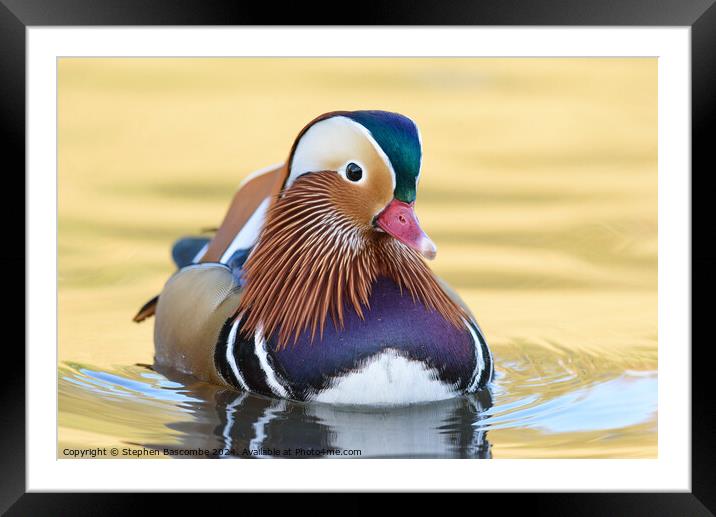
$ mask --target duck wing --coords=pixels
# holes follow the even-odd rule
[[[280,191],[287,177],[287,164],[281,164],[252,173],[241,185],[234,197],[222,222],[203,255],[199,258],[197,262],[216,262],[227,263],[236,250],[251,248],[255,243],[262,227],[268,208]]]

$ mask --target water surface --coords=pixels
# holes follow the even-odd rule
[[[589,372],[594,366],[595,357],[575,357],[565,353],[547,368],[538,368],[526,358],[522,346],[515,357],[498,360],[499,369],[494,386],[477,394],[439,402],[394,408],[354,407],[273,399],[206,384],[172,372],[163,375],[141,364],[109,371],[78,364],[64,364],[60,369],[61,423],[71,429],[79,421],[92,428],[120,434],[123,450],[128,445],[144,458],[148,453],[143,448],[179,458],[205,457],[366,458],[493,458],[491,438],[520,433],[529,457],[542,448],[548,448],[557,456],[640,456],[647,449],[656,429],[656,372],[626,370],[620,374]],[[534,358],[555,352],[536,348],[531,351]]]

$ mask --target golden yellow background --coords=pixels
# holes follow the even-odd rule
[[[59,360],[105,367],[153,362],[152,324],[134,325],[130,320],[137,307],[159,291],[172,270],[170,247],[175,238],[218,224],[237,185],[250,171],[284,160],[298,131],[318,114],[339,109],[383,109],[407,114],[419,124],[425,149],[417,203],[417,216],[440,250],[431,267],[460,292],[476,315],[499,361],[519,360],[526,344],[593,355],[578,371],[585,381],[613,370],[656,370],[657,358],[657,59],[393,59],[238,58],[232,59],[59,59]],[[637,438],[594,445],[586,435],[583,447],[554,447],[531,430],[509,429],[489,431],[495,457],[618,455],[622,457],[656,456],[655,422]],[[99,430],[86,423],[83,413],[66,400],[60,406],[60,443],[111,444],[128,432],[121,423]],[[548,389],[557,394],[575,385],[535,387],[517,382],[514,390]],[[550,354],[535,354],[528,361],[546,361]]]

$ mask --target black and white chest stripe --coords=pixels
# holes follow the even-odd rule
[[[240,331],[241,317],[227,321],[220,334],[215,348],[214,359],[216,368],[225,381],[236,388],[265,395],[283,398],[302,398],[299,393],[295,393],[290,387],[281,368],[277,365],[272,353],[268,350],[262,334],[258,331],[250,338],[245,337]]]
[[[475,368],[470,382],[466,390],[467,393],[472,393],[485,386],[492,380],[494,372],[494,364],[492,354],[489,348],[482,332],[476,321],[464,321],[472,337],[475,347]]]

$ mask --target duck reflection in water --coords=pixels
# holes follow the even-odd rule
[[[141,444],[146,447],[166,450],[175,457],[197,457],[194,451],[200,451],[199,457],[244,458],[280,457],[287,458],[491,458],[491,448],[486,436],[485,411],[493,405],[489,391],[481,390],[474,394],[432,403],[393,407],[347,406],[276,399],[195,382],[188,383],[183,379],[190,390],[186,394],[201,401],[192,420],[167,425],[178,434],[179,444]],[[169,378],[177,373],[162,371]]]

